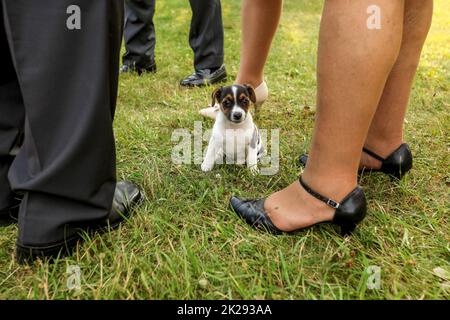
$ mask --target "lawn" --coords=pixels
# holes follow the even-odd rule
[[[301,170],[297,164],[298,156],[309,148],[313,124],[316,85],[315,70],[317,38],[322,1],[286,0],[283,18],[265,71],[272,96],[259,112],[257,123],[263,129],[280,129],[280,171],[273,176],[253,176],[244,168],[223,165],[204,175],[197,164],[173,165],[171,158],[173,146],[172,133],[181,127],[194,132],[194,122],[202,120],[197,111],[210,101],[211,88],[188,90],[178,87],[178,80],[192,72],[192,54],[187,41],[191,10],[187,1],[157,1],[156,25],[158,73],[140,77],[129,75],[121,76],[117,116],[115,121],[119,178],[132,180],[145,188],[146,202],[127,223],[111,234],[87,238],[74,255],[51,264],[39,262],[30,267],[21,267],[14,260],[17,226],[0,229],[0,299],[61,299],[446,299],[450,298],[449,162],[449,115],[450,1],[435,0],[435,16],[415,83],[405,124],[405,139],[411,146],[415,158],[414,169],[401,182],[393,182],[385,176],[373,173],[361,178],[360,183],[365,189],[369,204],[369,215],[352,236],[343,238],[333,226],[319,226],[292,235],[274,236],[254,231],[244,224],[227,206],[231,194],[250,196],[267,195],[293,181]],[[227,69],[230,84],[238,70],[240,41],[239,0],[223,1]],[[81,270],[81,289],[68,289],[68,267],[76,265]],[[368,266],[380,267],[380,286],[375,288],[370,285]],[[204,120],[202,126],[204,130],[212,126],[211,120]]]

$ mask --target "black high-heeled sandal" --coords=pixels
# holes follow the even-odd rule
[[[363,147],[363,151],[372,157],[380,161],[382,165],[380,169],[363,169],[359,170],[359,174],[366,172],[381,172],[395,178],[400,179],[409,171],[411,170],[413,162],[413,157],[410,149],[407,143],[403,143],[394,151],[386,158],[384,158],[369,150]],[[304,154],[299,157],[299,162],[301,166],[305,167],[308,159],[308,154]]]
[[[367,209],[366,199],[362,188],[358,186],[352,191],[340,202],[335,201],[324,196],[310,188],[302,179],[301,175],[299,181],[302,187],[311,195],[317,199],[325,203],[336,210],[333,221],[327,222],[340,226],[342,235],[347,235],[354,231],[358,223],[362,221],[366,215]],[[264,205],[265,199],[249,200],[243,200],[233,196],[230,200],[230,204],[233,210],[250,225],[256,229],[264,229],[273,234],[280,234],[284,232],[277,228],[268,216],[264,209]],[[292,232],[301,230],[299,229]]]

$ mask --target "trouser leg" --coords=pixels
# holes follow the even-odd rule
[[[224,56],[224,35],[222,19],[221,4],[220,0],[190,0],[191,9],[193,14],[192,17],[189,40],[190,45],[194,52],[194,66],[196,70],[218,68],[223,64]]]
[[[123,57],[123,64],[130,65],[134,65],[139,68],[144,68],[153,63],[155,58],[154,55],[156,40],[153,20],[155,9],[155,0],[125,0],[125,23],[124,34],[126,51]]]
[[[115,187],[115,150],[112,126],[116,101],[119,56],[123,22],[123,0],[2,0],[7,36],[19,81],[25,108],[24,143],[8,171],[12,189],[24,194],[19,214],[19,245],[41,247],[58,243],[77,232],[78,228],[84,228],[103,221],[110,211]]]
[[[2,70],[0,74],[0,211],[14,204],[14,196],[11,190],[11,187],[7,177],[9,169],[14,158],[15,153],[19,144],[20,137],[23,131],[24,108],[20,90],[7,41],[4,26],[2,6],[0,4],[0,58],[2,62]]]

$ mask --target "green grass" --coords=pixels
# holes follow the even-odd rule
[[[192,71],[192,54],[187,41],[190,12],[188,1],[157,1],[157,75],[121,76],[116,127],[119,178],[130,179],[143,186],[148,199],[130,221],[111,234],[92,237],[79,247],[75,255],[52,264],[38,263],[31,267],[21,267],[14,261],[14,247],[17,229],[14,225],[0,230],[0,298],[59,299],[377,299],[449,299],[450,278],[434,271],[438,266],[449,272],[449,156],[449,35],[450,3],[446,0],[435,1],[435,17],[416,79],[405,126],[406,139],[412,147],[415,158],[414,170],[401,182],[392,182],[385,176],[374,174],[361,178],[369,203],[369,215],[352,237],[342,238],[332,226],[315,227],[301,233],[276,237],[251,230],[227,208],[230,194],[253,196],[265,195],[290,183],[300,173],[296,163],[299,154],[308,149],[314,117],[313,108],[303,108],[315,104],[315,63],[321,1],[286,1],[284,16],[265,72],[272,96],[260,113],[257,123],[261,129],[281,128],[281,166],[278,175],[252,177],[246,170],[229,166],[216,167],[212,173],[203,174],[198,165],[174,165],[171,161],[172,148],[171,135],[175,128],[194,129],[194,122],[203,120],[196,112],[209,102],[211,88],[188,90],[178,88],[177,81]],[[226,64],[232,81],[237,71],[239,60],[239,0],[223,1],[226,39]],[[83,288],[79,291],[68,290],[66,268],[70,265],[81,266]],[[365,268],[373,264],[381,268],[381,289],[367,289]],[[203,128],[212,127],[212,121],[204,121]]]

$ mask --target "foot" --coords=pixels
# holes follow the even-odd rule
[[[259,85],[255,87],[254,91],[255,91],[256,100],[255,104],[256,108],[258,108],[262,106],[262,105],[267,99],[269,95],[269,92],[268,87],[266,81],[262,81]]]
[[[180,85],[186,87],[198,87],[207,85],[211,85],[216,83],[223,82],[227,80],[227,75],[225,65],[223,65],[216,69],[204,69],[195,71],[194,73],[184,79],[180,81]]]
[[[359,170],[366,170],[368,171],[381,169],[382,163],[381,161],[377,159],[363,151],[361,154],[361,157],[359,166]],[[395,150],[403,143],[401,142],[391,146],[384,145],[380,147],[382,144],[378,147],[372,148],[368,147],[366,148],[374,152],[384,158],[388,157]],[[302,154],[299,159],[299,162],[301,166],[305,167],[308,160],[308,154]]]
[[[305,228],[321,222],[332,221],[334,217],[335,210],[312,196],[303,188],[297,180],[287,187],[269,196],[264,203],[264,208],[268,216],[276,227],[280,230],[287,232]]]
[[[359,166],[359,170],[378,170],[380,169],[382,164],[381,161],[376,159],[364,152],[362,152]]]
[[[401,141],[383,142],[368,143],[367,140],[364,147],[378,155],[383,158],[387,158],[390,154],[391,155],[393,151],[397,150],[397,148],[405,142]],[[359,170],[379,170],[382,166],[382,162],[367,153],[363,151],[361,155]]]
[[[209,118],[215,120],[220,109],[220,106],[217,104],[213,105],[215,106],[209,106],[200,110],[199,113],[201,115],[206,118]]]
[[[301,230],[321,222],[330,222],[341,227],[341,235],[347,235],[354,231],[356,227],[365,217],[367,210],[367,205],[363,189],[358,186],[347,194],[343,194],[342,190],[351,189],[351,183],[349,184],[344,180],[333,181],[334,186],[331,186],[327,178],[322,185],[318,183],[320,189],[327,190],[331,194],[336,194],[334,200],[312,188],[300,177],[299,182],[295,182],[286,188],[273,194],[266,199],[249,199],[245,200],[233,196],[230,200],[231,208],[248,224],[257,229],[262,229],[273,234],[277,234]]]
[[[117,182],[112,207],[110,213],[103,221],[96,225],[93,225],[88,227],[69,238],[63,239],[58,243],[49,246],[43,247],[24,246],[18,243],[16,246],[16,255],[17,261],[21,264],[31,263],[38,258],[51,260],[56,257],[70,255],[73,250],[82,239],[83,232],[87,232],[91,234],[98,232],[106,232],[117,227],[123,222],[130,217],[133,208],[139,205],[143,200],[143,193],[134,184],[125,181]]]
[[[122,74],[127,73],[136,73],[140,76],[144,73],[155,73],[157,70],[156,64],[155,62],[151,62],[148,66],[144,67],[139,67],[134,64],[123,64],[120,69],[120,73]]]

